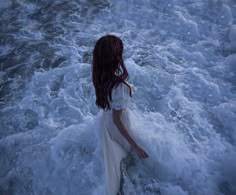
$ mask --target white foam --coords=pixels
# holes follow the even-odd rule
[[[137,92],[133,94],[132,117],[136,139],[148,152],[151,157],[143,161],[136,159],[135,165],[128,167],[128,175],[125,179],[125,186],[131,186],[127,190],[140,194],[185,195],[189,194],[200,195],[212,195],[235,194],[236,129],[235,84],[235,43],[234,6],[232,1],[178,1],[120,0],[92,2],[84,1],[58,1],[49,4],[45,1],[38,1],[31,4],[21,3],[19,9],[2,12],[4,21],[11,22],[11,17],[15,16],[16,23],[3,26],[9,36],[0,48],[1,57],[9,54],[17,47],[11,61],[7,62],[13,67],[0,74],[1,78],[7,79],[3,90],[9,100],[1,109],[0,172],[0,192],[19,194],[83,194],[104,195],[104,165],[99,137],[101,114],[95,105],[95,95],[91,77],[91,54],[95,42],[101,35],[114,34],[121,37],[124,43],[124,57],[130,76],[130,81],[137,87]],[[20,72],[35,68],[32,75],[24,75]],[[13,24],[19,24],[20,31],[16,31]],[[52,66],[61,56],[62,62]],[[16,67],[20,69],[13,73]],[[5,9],[9,5],[4,3]],[[17,58],[23,61],[18,63]]]

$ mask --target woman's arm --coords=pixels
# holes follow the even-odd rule
[[[129,133],[128,129],[126,127],[123,122],[121,118],[122,112],[123,110],[122,109],[118,110],[112,109],[112,113],[113,121],[122,135],[125,137],[130,144],[130,145],[134,147],[138,145],[137,144],[130,134]]]
[[[125,137],[132,147],[133,147],[140,157],[145,158],[149,157],[148,156],[148,154],[139,146],[138,145],[129,133],[129,132],[123,122],[121,118],[122,112],[123,111],[122,109],[118,110],[112,109],[112,113],[113,121],[122,135]]]

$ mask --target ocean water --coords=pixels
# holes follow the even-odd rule
[[[122,167],[128,166],[123,174],[122,189],[131,195],[236,195],[236,0],[231,0],[70,0],[0,0],[0,145],[0,195],[104,195],[104,168],[99,131],[101,112],[95,107],[95,96],[91,78],[91,52],[97,39],[106,34],[115,34],[124,41],[124,59],[130,74],[129,81],[136,85],[137,91],[133,96],[131,105],[135,136],[138,141],[147,151],[150,157],[145,160],[134,159]]]

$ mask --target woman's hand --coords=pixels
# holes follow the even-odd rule
[[[149,157],[149,156],[145,151],[144,149],[137,145],[135,145],[134,148],[135,151],[139,157],[144,159],[145,158]]]

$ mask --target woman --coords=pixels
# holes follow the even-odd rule
[[[123,53],[123,44],[120,38],[113,35],[107,35],[100,38],[96,43],[93,52],[93,68],[92,72],[93,82],[95,88],[96,98],[96,105],[100,108],[104,110],[103,115],[103,122],[102,139],[105,165],[106,195],[115,195],[119,194],[120,182],[120,163],[122,159],[126,157],[129,152],[133,150],[137,153],[140,158],[147,158],[148,154],[137,144],[132,135],[128,105],[132,89],[126,80],[128,77],[128,73],[124,63],[122,55]]]

